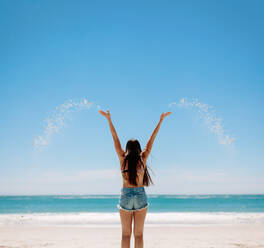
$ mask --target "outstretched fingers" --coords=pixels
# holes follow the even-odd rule
[[[108,119],[109,117],[110,119],[110,113],[108,109],[107,108],[107,112],[101,111],[103,110],[99,110],[97,111]]]
[[[168,113],[163,112],[160,118],[161,119],[163,120],[166,116],[170,115],[172,112],[166,112]]]

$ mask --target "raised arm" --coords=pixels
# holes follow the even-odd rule
[[[99,110],[98,112],[104,116],[105,116],[108,121],[110,130],[113,138],[115,148],[118,156],[120,160],[122,159],[125,153],[121,146],[118,136],[111,120],[111,116],[110,115],[109,110],[107,110],[107,113],[103,111]]]
[[[172,113],[173,112],[168,112],[166,113],[162,113],[162,114],[159,121],[152,134],[150,138],[142,152],[142,156],[143,160],[145,160],[146,161],[151,151],[153,143],[160,128],[160,126],[162,122],[165,117]]]

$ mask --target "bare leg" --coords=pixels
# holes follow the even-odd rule
[[[135,244],[135,248],[143,248],[143,236],[144,224],[147,211],[148,208],[144,208],[146,209],[139,210],[134,212],[134,232]]]
[[[121,221],[122,227],[122,235],[121,248],[130,248],[130,243],[132,228],[132,220],[133,212],[131,212],[120,209],[120,211],[119,209]]]

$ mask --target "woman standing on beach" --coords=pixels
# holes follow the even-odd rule
[[[144,187],[149,185],[152,181],[147,168],[146,162],[152,148],[153,143],[162,122],[165,117],[172,113],[170,112],[162,113],[160,120],[143,151],[141,149],[140,143],[135,139],[128,140],[125,152],[122,148],[115,129],[112,123],[109,110],[106,112],[99,110],[99,113],[106,117],[108,121],[111,133],[112,133],[115,148],[120,161],[120,165],[123,181],[123,187],[121,190],[118,207],[119,209],[122,227],[122,235],[121,248],[129,248],[132,230],[132,223],[134,219],[134,230],[133,230],[135,241],[135,248],[143,248],[143,234],[144,224],[148,206],[147,196]]]

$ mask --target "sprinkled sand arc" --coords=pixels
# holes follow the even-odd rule
[[[33,147],[39,150],[40,150],[45,146],[49,145],[52,135],[58,133],[65,125],[66,120],[70,117],[70,113],[82,110],[86,110],[91,108],[94,103],[92,102],[88,102],[85,98],[79,101],[74,101],[71,99],[56,107],[54,111],[52,111],[51,115],[45,119],[45,126],[44,131],[42,135],[36,137],[35,135],[33,138],[33,144],[32,142]],[[102,108],[98,105],[96,105],[97,109],[98,109]]]
[[[231,145],[234,143],[235,139],[236,138],[232,137],[225,132],[222,122],[221,118],[217,117],[213,108],[213,107],[207,104],[199,102],[197,98],[193,99],[194,100],[189,100],[185,98],[183,98],[177,103],[178,102],[173,102],[169,104],[169,107],[172,107],[174,104],[177,107],[191,108],[196,110],[199,114],[199,116],[204,122],[210,132],[216,135],[220,144],[227,145]]]

